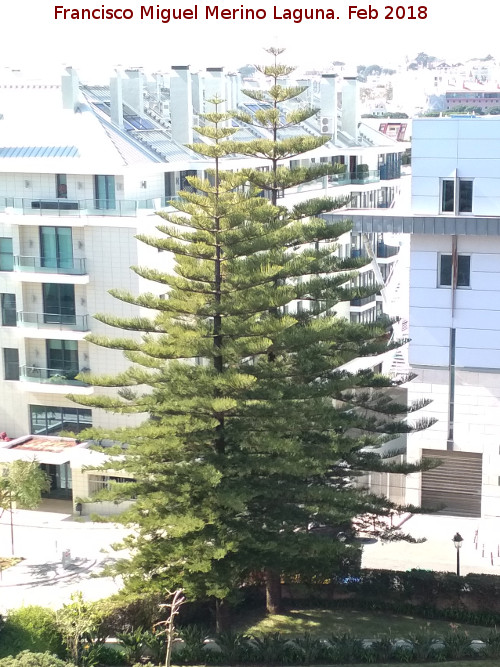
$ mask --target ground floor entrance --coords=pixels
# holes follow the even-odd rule
[[[72,475],[69,462],[67,462],[59,465],[41,463],[40,466],[49,476],[50,480],[50,490],[43,496],[47,498],[72,500]]]
[[[421,503],[422,507],[435,510],[440,514],[469,517],[481,517],[482,461],[482,454],[467,452],[423,449],[422,454],[422,459],[431,458],[439,459],[443,462],[438,468],[422,472]]]

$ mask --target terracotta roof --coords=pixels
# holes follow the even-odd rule
[[[17,445],[13,445],[11,449],[22,450],[45,452],[60,453],[78,445],[77,441],[73,439],[66,439],[34,436]]]

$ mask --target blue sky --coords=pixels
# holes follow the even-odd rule
[[[342,17],[334,21],[305,21],[299,24],[272,18],[274,0],[253,0],[243,3],[246,8],[264,7],[270,17],[264,21],[179,21],[169,24],[149,20],[113,21],[63,21],[54,19],[54,8],[56,4],[66,7],[101,7],[102,1],[87,0],[71,1],[23,0],[13,1],[3,0],[0,4],[0,25],[3,29],[0,44],[0,68],[31,65],[51,66],[62,63],[78,67],[98,65],[109,67],[115,65],[166,68],[173,64],[189,64],[194,67],[219,66],[233,67],[249,62],[262,62],[266,59],[262,49],[270,44],[287,47],[286,61],[296,65],[323,67],[333,60],[363,64],[404,62],[404,58],[422,51],[456,62],[473,56],[500,55],[495,5],[489,0],[478,0],[467,4],[449,0],[422,0],[422,5],[405,3],[403,8],[427,6],[428,18],[421,20],[347,20],[349,0],[313,0],[309,3],[296,0],[276,0],[279,15],[287,7],[332,8]],[[134,0],[103,0],[106,8],[131,8],[137,16],[141,3]],[[191,8],[196,2],[189,0],[174,0],[169,4],[160,2],[160,7]],[[363,3],[358,8],[368,8],[370,3],[383,18],[388,1]],[[239,0],[223,0],[218,7],[233,8],[241,6]],[[198,2],[199,12],[203,15],[206,2]]]

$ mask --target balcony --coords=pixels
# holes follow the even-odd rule
[[[86,260],[83,258],[75,258],[64,260],[32,256],[14,256],[14,271],[75,275],[83,275],[87,273],[86,268]]]
[[[39,283],[48,281],[56,283],[77,284],[88,284],[89,278],[86,267],[86,260],[83,258],[63,260],[33,256],[15,256],[13,270],[15,279],[25,282],[34,282]]]
[[[360,298],[356,298],[352,299],[350,303],[351,307],[363,307],[370,304],[375,305],[376,301],[376,295],[374,294],[366,297]]]
[[[20,366],[19,378],[21,382],[34,383],[38,385],[43,385],[43,387],[37,387],[32,390],[45,393],[66,393],[70,391],[77,394],[89,394],[93,393],[93,387],[79,380],[74,379],[75,373],[71,373],[58,369],[40,368],[36,366]]]
[[[398,254],[400,249],[399,246],[389,246],[382,242],[377,244],[377,258],[389,258],[394,256]]]
[[[70,217],[108,216],[115,217],[135,217],[145,210],[154,211],[157,207],[157,200],[148,199],[144,200],[125,200],[115,199],[111,200],[93,199],[70,200],[45,198],[44,199],[0,197],[0,212],[8,212],[16,215]]]
[[[377,170],[370,170],[366,171],[357,171],[350,174],[350,183],[354,185],[358,185],[379,182],[380,180],[380,172]]]
[[[65,335],[64,339],[78,340],[84,338],[84,333],[89,331],[89,315],[41,313],[22,311],[17,311],[17,326],[23,328],[29,329],[29,337],[40,338],[46,338],[52,336],[51,332],[57,332],[58,337],[63,332],[79,332],[72,335]]]

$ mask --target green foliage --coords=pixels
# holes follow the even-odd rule
[[[0,667],[75,667],[70,663],[69,663],[48,652],[32,652],[27,650],[23,650],[15,656],[7,657],[0,659]]]
[[[47,474],[41,468],[37,461],[28,461],[16,460],[9,464],[5,469],[7,473],[0,477],[0,508],[7,509],[14,503],[19,509],[36,509],[39,505],[41,501],[41,495],[50,489],[50,480]]]
[[[117,633],[117,638],[120,642],[122,646],[128,662],[131,665],[140,660],[143,654],[146,643],[146,638],[144,629],[140,626],[128,632]]]
[[[274,64],[257,68],[272,81],[268,91],[245,91],[252,98],[266,103],[248,122],[265,129],[267,138],[244,143],[234,142],[230,114],[219,112],[220,99],[206,100],[213,108],[197,131],[207,139],[190,147],[214,162],[205,179],[191,176],[174,213],[161,213],[160,235],[140,234],[139,241],[171,254],[176,262],[172,271],[152,266],[131,268],[152,284],[151,291],[138,296],[114,289],[113,296],[151,312],[150,317],[119,318],[99,313],[97,319],[115,328],[142,333],[131,340],[89,337],[91,343],[122,350],[132,366],[117,377],[95,378],[96,386],[122,387],[115,396],[72,397],[76,402],[118,412],[148,415],[141,426],[91,434],[127,444],[119,465],[137,481],[113,489],[113,498],[132,493],[138,498],[122,519],[135,529],[125,541],[131,556],[117,565],[129,591],[139,592],[183,588],[188,599],[235,600],[243,583],[261,575],[279,593],[281,576],[303,575],[320,580],[359,561],[359,546],[353,540],[353,518],[366,515],[375,527],[377,515],[391,515],[396,506],[355,487],[354,479],[373,467],[391,470],[365,448],[379,446],[391,436],[421,428],[406,421],[407,407],[383,390],[397,391],[389,380],[366,370],[350,376],[341,366],[354,359],[387,351],[388,323],[354,324],[336,315],[336,305],[366,293],[351,284],[365,260],[339,259],[337,240],[351,229],[348,223],[331,224],[320,216],[346,202],[325,197],[287,207],[279,196],[285,189],[339,171],[333,164],[315,164],[290,171],[288,159],[324,145],[328,137],[286,135],[288,127],[315,114],[315,110],[287,110],[283,104],[294,100],[305,88],[282,86],[280,80],[294,69],[276,62],[281,50],[270,49]],[[222,171],[234,153],[268,160],[269,170]],[[348,538],[344,541],[335,538],[340,531]],[[307,305],[301,312],[297,300]]]
[[[57,624],[71,660],[80,667],[93,667],[98,661],[98,652],[93,649],[93,643],[101,641],[105,638],[98,635],[102,619],[98,603],[85,601],[81,592],[71,595],[71,603],[63,605],[62,609],[58,611],[56,616]]]
[[[19,652],[25,650],[37,653],[51,653],[64,658],[65,652],[62,637],[57,625],[55,612],[48,608],[32,605],[10,611],[6,621],[0,633],[0,656],[8,655],[14,651]]]

